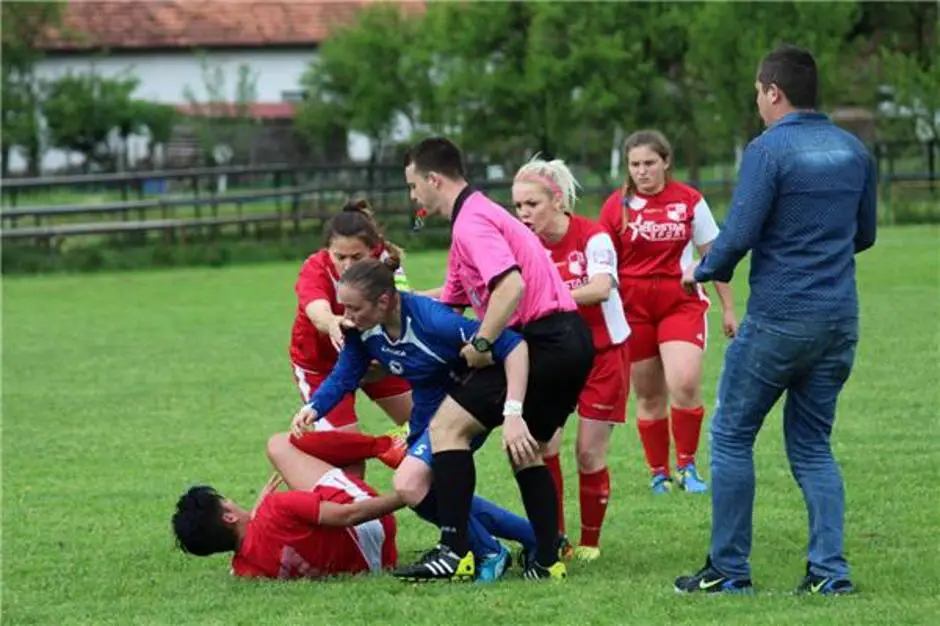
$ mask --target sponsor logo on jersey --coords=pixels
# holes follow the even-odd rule
[[[627,225],[631,231],[631,241],[635,241],[639,238],[652,242],[680,241],[684,241],[688,239],[687,226],[685,222],[667,222],[661,223],[653,221],[644,221],[642,214],[639,214]]]

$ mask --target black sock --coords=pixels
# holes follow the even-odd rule
[[[424,499],[417,505],[411,509],[423,520],[438,526],[438,502],[436,497],[435,490],[431,488]]]
[[[433,454],[433,490],[438,501],[438,518],[441,531],[441,543],[447,546],[460,556],[464,556],[468,551],[467,528],[475,485],[475,467],[472,453],[468,450],[449,450]]]
[[[543,464],[521,470],[515,474],[527,516],[532,526],[537,540],[537,562],[546,568],[558,561],[558,535],[557,496],[551,474]]]

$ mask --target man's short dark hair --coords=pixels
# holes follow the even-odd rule
[[[815,59],[810,51],[791,45],[783,45],[768,54],[761,62],[757,79],[765,89],[774,84],[784,93],[792,106],[801,109],[816,108],[818,101],[818,73]]]
[[[194,486],[182,495],[177,503],[176,511],[172,518],[172,524],[179,548],[185,552],[197,556],[207,556],[215,553],[233,551],[237,546],[237,537],[235,532],[223,519],[222,496],[210,486]]]
[[[413,164],[416,170],[426,173],[432,171],[452,179],[464,178],[465,173],[462,153],[458,146],[449,139],[442,137],[431,137],[423,140],[417,144],[405,154],[404,163],[405,168]]]

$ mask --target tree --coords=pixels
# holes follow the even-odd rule
[[[892,93],[892,102],[887,109],[895,116],[912,120],[909,133],[915,135],[922,141],[937,141],[940,137],[940,28],[937,24],[938,10],[936,5],[925,4],[915,7],[906,7],[913,28],[906,31],[917,33],[912,41],[902,42],[899,37],[889,37],[879,52],[882,82]]]
[[[813,3],[707,3],[694,6],[694,15],[687,15],[689,45],[686,57],[686,65],[694,81],[698,107],[706,122],[703,126],[708,131],[703,139],[722,145],[727,150],[740,145],[759,131],[761,125],[754,103],[754,80],[761,58],[779,44],[791,43],[811,49],[820,69],[822,103],[834,101],[838,94],[836,87],[845,79],[838,69],[850,34],[858,18],[858,5],[854,3],[817,4]]]
[[[296,128],[313,144],[332,138],[340,128],[363,133],[372,143],[372,161],[378,160],[382,151],[389,143],[402,118],[414,126],[418,115],[415,85],[428,82],[427,67],[420,64],[420,57],[414,54],[412,41],[418,39],[415,18],[410,18],[396,5],[379,4],[361,10],[353,23],[336,31],[322,46],[301,81],[308,94],[295,119]]]
[[[196,125],[196,132],[204,160],[213,160],[215,150],[221,146],[229,147],[236,159],[252,160],[251,151],[254,135],[254,122],[251,112],[251,106],[258,98],[257,82],[259,74],[247,64],[239,64],[234,89],[230,92],[224,69],[219,65],[213,66],[205,53],[199,53],[203,86],[207,99],[202,100],[192,86],[186,85],[182,92],[190,107],[190,113]]]
[[[133,124],[129,121],[129,115],[132,111],[131,96],[139,84],[138,78],[127,74],[114,78],[103,77],[93,70],[82,74],[70,72],[46,85],[42,110],[46,121],[50,144],[57,147],[81,153],[84,158],[83,166],[86,171],[95,164],[109,170],[115,158],[109,143],[109,136],[114,128],[125,126],[128,130]]]
[[[61,17],[62,2],[3,2],[2,7],[2,86],[2,120],[0,124],[0,141],[3,145],[2,176],[8,176],[11,154],[15,146],[25,147],[30,175],[38,175],[42,153],[38,117],[40,87],[33,70],[36,62],[43,56],[37,42],[48,29],[59,24]]]

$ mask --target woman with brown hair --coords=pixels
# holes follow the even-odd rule
[[[295,285],[298,305],[291,336],[290,356],[298,386],[304,402],[308,401],[336,364],[344,339],[341,323],[345,309],[337,300],[336,286],[344,271],[356,261],[370,257],[379,259],[395,272],[396,285],[400,290],[408,287],[401,265],[402,249],[385,239],[374,219],[368,201],[361,199],[348,201],[342,211],[331,218],[325,230],[325,246],[307,258],[302,267]],[[361,388],[398,426],[407,423],[412,409],[411,391],[409,384],[397,376],[387,375],[377,380],[363,383]],[[349,394],[317,424],[319,429],[356,430],[355,396]]]
[[[701,391],[702,364],[707,337],[707,312],[711,303],[700,288],[690,295],[681,287],[682,270],[693,261],[693,250],[704,256],[719,231],[708,205],[698,190],[671,179],[672,151],[667,139],[657,130],[636,131],[626,139],[623,152],[627,165],[627,183],[606,200],[599,220],[612,236],[617,250],[619,286],[630,328],[631,385],[636,393],[638,430],[652,475],[651,488],[655,494],[673,490],[669,459],[670,443],[670,423],[676,450],[676,465],[679,487],[688,492],[705,492],[707,485],[696,469],[695,461],[704,413]],[[729,285],[715,283],[723,311],[723,330],[731,338],[738,329]]]

